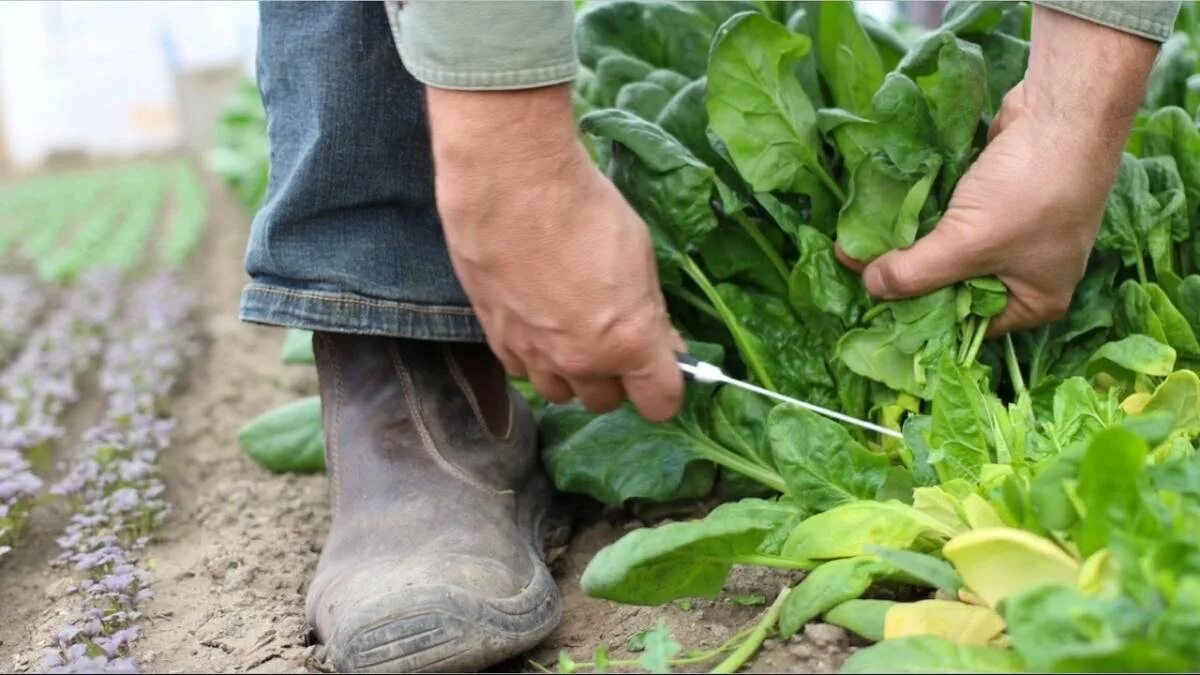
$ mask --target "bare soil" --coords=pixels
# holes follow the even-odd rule
[[[253,416],[316,390],[315,373],[309,368],[283,365],[279,359],[282,331],[239,323],[236,306],[243,282],[242,255],[249,219],[223,191],[214,187],[207,241],[197,256],[192,279],[203,295],[196,319],[205,341],[170,409],[178,421],[172,447],[163,459],[173,510],[148,553],[155,573],[154,592],[134,652],[143,670],[151,672],[289,672],[322,670],[304,618],[304,593],[329,524],[325,476],[279,476],[263,470],[243,455],[236,440],[236,429]],[[637,657],[626,648],[630,637],[665,620],[675,640],[689,650],[711,648],[753,624],[766,607],[737,604],[727,596],[762,595],[768,604],[783,585],[796,582],[797,575],[758,569],[737,569],[723,597],[657,607],[633,607],[590,598],[580,591],[578,577],[594,553],[629,529],[629,518],[601,516],[598,510],[581,521],[554,564],[566,605],[563,622],[543,645],[525,657],[499,666],[504,670],[553,669],[562,650],[578,661],[588,661],[597,645],[606,645],[613,659]],[[67,518],[61,505],[38,509],[21,547],[0,563],[0,671],[39,671],[42,647],[73,610],[63,572],[48,565],[58,552],[53,540]],[[855,647],[842,629],[816,624],[789,641],[770,640],[750,669],[759,672],[834,672]],[[99,401],[85,399],[71,414],[73,435],[99,416]]]

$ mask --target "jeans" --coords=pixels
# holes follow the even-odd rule
[[[382,3],[326,2],[312,3],[262,2],[257,75],[266,110],[270,145],[270,178],[265,204],[253,221],[245,263],[251,281],[242,294],[240,316],[247,321],[302,329],[450,341],[483,341],[483,332],[453,271],[436,208],[431,151],[422,85],[405,70],[398,56]]]

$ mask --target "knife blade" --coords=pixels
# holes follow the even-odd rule
[[[677,354],[677,362],[686,380],[702,383],[722,383],[733,386],[786,403],[792,404],[820,415],[860,427],[884,435],[903,440],[903,436],[900,432],[833,410],[781,394],[732,377],[724,373],[720,367],[685,354]]]

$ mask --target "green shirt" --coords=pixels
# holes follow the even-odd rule
[[[473,90],[530,88],[571,81],[579,69],[573,38],[574,6],[567,0],[386,0],[388,16],[399,51],[407,69],[422,83],[442,88]],[[1044,6],[1160,42],[1169,38],[1180,4],[1179,0],[1036,0]]]

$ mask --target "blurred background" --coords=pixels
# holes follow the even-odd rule
[[[239,90],[239,82],[252,79],[256,36],[257,8],[254,2],[205,2],[194,0],[165,2],[78,1],[46,0],[0,2],[0,176],[31,173],[45,167],[76,166],[89,160],[118,158],[183,150],[202,151],[213,144],[214,124],[220,111],[230,103],[245,110],[253,92]],[[936,23],[942,2],[900,2],[871,1],[858,3],[866,11],[886,21],[901,18],[924,26]],[[221,152],[211,158],[220,172],[237,171],[236,158]]]

